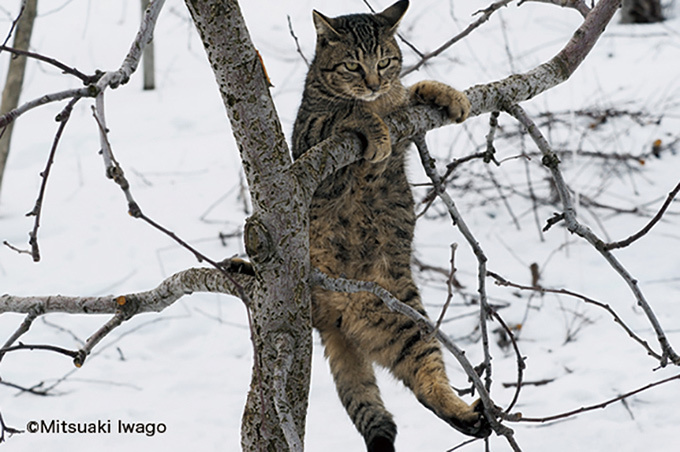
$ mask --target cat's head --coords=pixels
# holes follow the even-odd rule
[[[397,27],[409,4],[409,0],[401,0],[377,14],[355,14],[329,18],[315,10],[313,16],[317,34],[317,44],[314,64],[325,87],[332,95],[346,99],[372,101],[389,91],[393,83],[398,81],[401,69],[401,53],[394,37]]]

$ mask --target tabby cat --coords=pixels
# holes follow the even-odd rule
[[[426,314],[410,271],[411,251],[415,222],[414,202],[405,173],[405,153],[407,144],[392,146],[386,125],[381,118],[410,104],[425,103],[444,109],[453,120],[462,122],[469,113],[469,102],[465,95],[442,83],[425,80],[406,90],[399,80],[402,58],[394,36],[397,27],[409,4],[408,0],[401,0],[378,14],[356,14],[329,18],[314,10],[313,17],[317,33],[316,53],[307,76],[303,97],[293,131],[293,157],[297,158],[310,148],[337,132],[355,131],[365,143],[363,159],[340,170],[323,182],[314,195],[310,209],[310,255],[312,265],[329,275],[376,282],[422,314]],[[401,314],[392,312],[375,296],[365,293],[351,294],[330,292],[316,287],[311,298],[313,323],[320,333],[340,399],[371,452],[393,452],[397,426],[383,404],[375,379],[373,362],[386,367],[414,393],[420,402],[453,427],[468,435],[483,437],[489,434],[488,424],[481,414],[481,404],[469,405],[457,397],[448,382],[439,344],[422,336],[416,323]]]

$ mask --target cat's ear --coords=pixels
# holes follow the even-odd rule
[[[329,40],[337,40],[340,35],[334,27],[334,19],[325,16],[319,12],[313,9],[313,19],[317,34],[318,37],[323,37]]]
[[[407,9],[409,5],[409,0],[400,0],[377,15],[386,20],[389,28],[389,33],[391,34],[395,33],[397,28]]]

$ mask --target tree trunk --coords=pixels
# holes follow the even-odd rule
[[[143,65],[143,90],[155,90],[155,61],[154,42],[152,39],[144,48],[142,61]],[[142,15],[145,12],[151,0],[141,0],[141,5]]]
[[[664,21],[660,0],[623,0],[621,15],[621,22],[625,24],[636,23],[654,23]]]
[[[312,337],[309,280],[310,267],[307,210],[311,194],[303,188],[291,169],[292,162],[282,129],[268,89],[269,84],[260,58],[252,43],[236,0],[205,1],[186,0],[212,66],[241,156],[251,195],[254,213],[248,220],[244,231],[246,250],[255,269],[257,283],[252,300],[246,300],[251,312],[251,331],[254,348],[254,365],[251,384],[242,422],[242,447],[244,451],[302,451],[311,367]]]
[[[0,116],[17,107],[23,83],[27,58],[23,56],[17,56],[10,59],[6,82],[5,86],[2,93],[2,100],[0,104]],[[13,44],[14,47],[21,50],[28,50],[34,22],[37,11],[37,0],[28,0],[25,5],[15,31],[15,36]],[[0,131],[0,194],[5,166],[8,157],[10,144],[13,128],[13,121],[5,127],[4,132]]]

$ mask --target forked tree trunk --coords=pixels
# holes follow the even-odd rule
[[[247,301],[252,319],[251,329],[254,348],[254,365],[250,389],[242,422],[242,450],[247,451],[302,451],[303,445],[311,366],[312,339],[309,276],[309,250],[307,208],[312,193],[303,188],[291,170],[292,162],[282,129],[268,89],[269,84],[260,58],[252,43],[236,0],[186,0],[212,66],[241,156],[253,204],[253,214],[247,221],[244,233],[247,252],[256,272],[257,282],[252,299]]]
[[[0,116],[17,107],[23,83],[27,58],[23,56],[17,57],[12,57],[10,61],[5,86],[2,93],[2,100],[0,104]],[[21,16],[16,26],[13,47],[22,50],[28,50],[30,42],[33,26],[37,11],[37,0],[27,0]],[[0,192],[1,194],[3,176],[6,163],[8,157],[14,122],[10,122],[6,127],[0,138]]]

